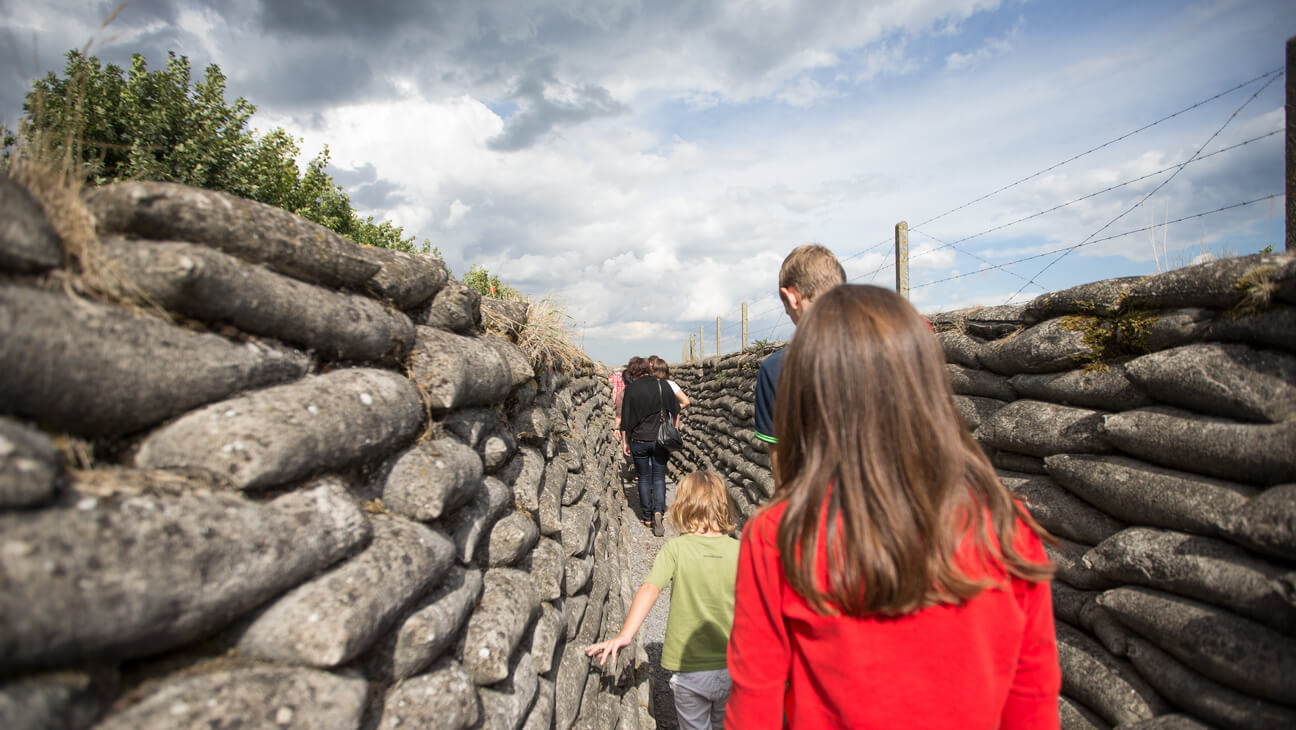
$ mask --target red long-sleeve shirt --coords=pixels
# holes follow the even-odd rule
[[[812,728],[1012,729],[1055,730],[1059,727],[1058,702],[1060,678],[1049,583],[1012,579],[1006,587],[988,589],[960,605],[941,604],[899,617],[856,618],[818,615],[787,582],[777,548],[777,528],[786,505],[778,505],[752,518],[743,533],[735,593],[735,616],[727,655],[732,684],[724,727],[735,730],[783,727],[784,716],[793,730]],[[1042,563],[1048,560],[1037,536],[1019,522],[1015,546],[1029,560]],[[1001,566],[987,570],[998,578],[1006,575]]]

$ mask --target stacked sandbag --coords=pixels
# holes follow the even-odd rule
[[[591,372],[536,374],[527,355],[505,336],[486,334],[478,298],[464,293],[437,258],[363,247],[284,211],[220,193],[164,183],[118,183],[85,193],[100,240],[79,261],[67,256],[39,206],[7,178],[0,176],[0,331],[0,632],[0,728],[139,728],[269,726],[289,728],[466,727],[496,728],[645,727],[652,723],[639,709],[648,676],[641,660],[612,677],[593,670],[580,648],[606,635],[607,616],[623,616],[629,604],[623,537],[627,508],[619,489],[607,381]],[[526,310],[511,306],[504,330],[515,335]]]

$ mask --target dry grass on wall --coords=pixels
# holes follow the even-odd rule
[[[570,320],[563,304],[550,295],[530,303],[525,324],[521,329],[518,344],[530,359],[537,373],[548,371],[574,373],[585,368],[589,361],[588,355],[576,344],[576,334],[567,324]]]

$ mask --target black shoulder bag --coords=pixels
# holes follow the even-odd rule
[[[683,445],[682,437],[679,431],[674,425],[669,411],[666,407],[665,399],[661,389],[668,385],[663,381],[659,380],[659,395],[661,406],[659,413],[659,424],[655,441],[657,445],[662,447],[669,451],[680,449]]]

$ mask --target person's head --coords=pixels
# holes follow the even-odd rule
[[[644,357],[635,356],[630,359],[627,364],[625,370],[625,376],[632,380],[637,379],[648,373],[649,369],[648,362]]]
[[[896,292],[872,286],[843,285],[822,294],[802,320],[786,354],[777,387],[774,501],[789,505],[779,525],[779,548],[791,585],[821,611],[832,607],[849,615],[901,614],[940,602],[956,603],[974,596],[989,584],[963,574],[952,556],[968,530],[986,564],[1004,565],[1010,573],[1033,581],[1049,577],[1052,568],[1027,562],[1012,546],[1018,517],[1043,536],[1043,532],[1001,485],[993,469],[954,408],[943,350],[923,318]],[[830,582],[821,588],[813,574],[819,526],[826,506],[829,524],[840,524],[840,532],[829,534]],[[987,538],[987,519],[996,539]]]
[[[666,361],[658,356],[654,355],[649,358],[649,372],[656,378],[664,380],[669,379],[670,376],[669,367]]]
[[[685,476],[678,484],[674,500],[668,509],[666,517],[683,533],[694,533],[711,532],[726,533],[734,528],[729,501],[722,478],[713,471],[695,471]]]
[[[820,244],[804,244],[793,249],[783,261],[779,275],[779,294],[789,318],[796,324],[815,299],[835,286],[846,282],[844,269],[830,250]]]

